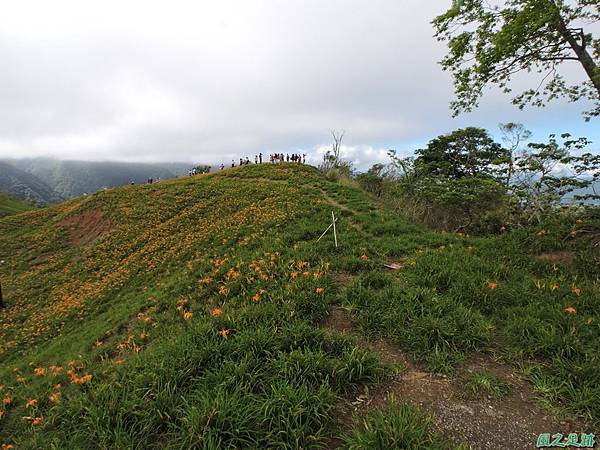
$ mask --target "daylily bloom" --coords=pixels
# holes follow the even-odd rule
[[[193,315],[193,313],[191,312],[186,312],[183,314],[183,318],[186,320],[190,319]]]
[[[230,331],[231,330],[223,328],[225,329],[222,329],[217,333],[221,336],[225,338],[227,338],[230,333]]]
[[[499,285],[495,282],[492,282],[488,283],[488,285],[489,289],[493,289],[492,290],[497,288],[498,286]]]
[[[316,293],[318,294],[322,294],[324,291],[324,289],[320,287],[317,287],[316,289]]]
[[[218,308],[215,308],[211,310],[211,315],[214,316],[218,316],[222,314],[222,310]]]
[[[26,402],[26,407],[36,407],[37,405],[37,400],[35,399],[31,399]]]
[[[574,307],[570,306],[565,309],[565,312],[569,314],[573,314],[576,313],[576,309]]]

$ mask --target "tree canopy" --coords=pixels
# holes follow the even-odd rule
[[[469,127],[454,131],[448,134],[439,136],[429,142],[426,148],[417,150],[415,164],[419,171],[450,178],[457,179],[468,176],[491,176],[496,174],[499,164],[506,163],[507,150],[493,140],[484,128]]]
[[[451,104],[454,115],[476,107],[485,85],[497,85],[507,92],[511,92],[510,83],[514,75],[520,72],[538,72],[540,80],[538,85],[515,96],[512,101],[521,108],[528,104],[541,107],[551,100],[564,96],[571,101],[589,99],[594,106],[584,114],[587,120],[593,116],[600,115],[600,39],[586,29],[590,24],[600,20],[600,0],[508,0],[500,1],[478,0],[454,0],[450,9],[433,20],[437,39],[448,43],[448,53],[441,62],[442,67],[453,74],[456,98]],[[578,62],[585,73],[585,81],[570,84],[559,71],[560,66],[567,61]]]

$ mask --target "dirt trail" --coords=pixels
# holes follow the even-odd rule
[[[473,449],[491,450],[506,449],[535,449],[539,433],[568,433],[585,431],[580,424],[559,420],[542,409],[534,400],[534,394],[529,383],[522,379],[509,368],[495,361],[489,355],[477,354],[472,356],[464,363],[455,376],[451,377],[426,372],[424,368],[417,364],[396,345],[386,339],[371,341],[366,339],[354,329],[347,311],[335,306],[320,326],[355,336],[361,347],[377,351],[384,362],[401,366],[407,369],[385,382],[374,386],[354,398],[343,399],[337,407],[337,417],[342,427],[352,425],[352,415],[362,416],[371,409],[383,406],[391,396],[419,407],[433,414],[436,431],[456,443],[466,443]],[[483,394],[474,399],[465,396],[464,383],[467,376],[474,371],[485,371],[503,380],[511,386],[510,392],[501,399]],[[330,448],[337,448],[335,443]]]

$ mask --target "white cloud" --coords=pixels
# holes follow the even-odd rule
[[[89,2],[70,0],[22,0],[4,5],[0,21],[0,157],[43,155],[82,159],[226,161],[242,156],[303,148],[312,153],[329,144],[329,129],[346,129],[347,154],[362,166],[381,160],[387,147],[401,150],[459,126],[474,125],[495,128],[498,122],[521,120],[544,136],[550,124],[563,128],[556,132],[579,129],[590,138],[599,133],[592,124],[585,125],[578,116],[579,107],[557,107],[520,113],[499,92],[491,91],[474,114],[452,120],[448,107],[452,90],[449,76],[436,64],[444,53],[444,45],[432,37],[431,19],[449,6],[450,2],[424,2],[420,0],[289,0],[157,1],[141,0]]]

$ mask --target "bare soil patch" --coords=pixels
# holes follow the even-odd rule
[[[555,264],[558,263],[567,265],[571,265],[573,263],[575,256],[573,252],[569,251],[554,251],[540,254],[535,257],[541,260],[551,262]]]
[[[111,221],[106,218],[101,210],[96,209],[94,210],[88,210],[68,218],[60,222],[60,225],[67,227],[69,230],[69,243],[76,246],[87,245],[114,227]]]
[[[342,430],[349,429],[353,422],[352,417],[365,415],[371,408],[380,408],[392,398],[409,403],[433,414],[436,431],[456,443],[466,443],[473,449],[491,450],[504,449],[534,449],[539,433],[568,433],[586,431],[581,424],[556,418],[535,402],[535,395],[529,383],[516,374],[511,368],[496,361],[488,355],[476,354],[468,358],[455,376],[450,377],[427,372],[396,345],[385,339],[369,341],[355,332],[348,314],[342,308],[333,308],[321,326],[356,336],[360,345],[378,352],[384,362],[407,368],[385,382],[374,386],[364,387],[363,392],[357,392],[341,400],[336,408],[336,417]],[[510,392],[502,398],[482,394],[475,398],[469,398],[465,395],[464,384],[468,376],[477,371],[488,372],[512,386]],[[330,448],[335,448],[340,444],[332,440]]]

